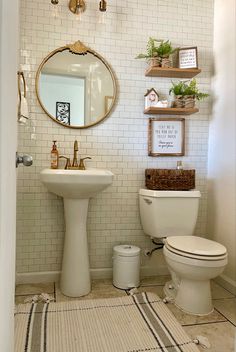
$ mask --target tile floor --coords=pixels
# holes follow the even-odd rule
[[[206,349],[199,347],[200,351],[219,352],[236,352],[236,297],[228,291],[214,282],[212,282],[212,294],[215,311],[207,316],[199,317],[184,313],[171,303],[168,303],[168,307],[189,335],[194,338],[199,335],[206,336],[209,340],[212,348]],[[47,284],[16,285],[16,304],[22,303],[31,296],[44,292],[49,294],[58,302],[73,300],[74,298],[67,297],[62,294],[57,283],[51,283]],[[101,280],[93,280],[92,285],[92,291],[86,296],[78,299],[84,299],[118,297],[127,293],[123,290],[117,289],[112,284],[112,280],[107,279]],[[139,291],[146,291],[153,292],[164,299],[163,290],[163,285],[170,278],[165,276],[160,276],[142,279]]]

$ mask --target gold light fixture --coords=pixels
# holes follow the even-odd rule
[[[53,7],[51,14],[54,19],[58,18],[59,16],[59,7],[57,6],[55,6],[59,4],[59,0],[51,0],[51,5],[52,3]]]
[[[78,15],[78,18],[86,9],[86,7],[85,0],[70,0],[69,3],[69,10],[73,13],[77,15]],[[104,0],[100,0],[99,3],[99,10],[100,14],[104,15],[107,9],[107,2]],[[58,5],[59,1],[60,0],[51,0],[51,4],[56,5]],[[55,7],[54,12],[56,8],[57,7]]]
[[[107,8],[107,4],[105,0],[101,0],[99,4],[99,9],[101,12],[105,12]]]
[[[85,11],[86,7],[84,0],[70,0],[69,4],[69,8],[72,13],[79,15],[83,12]]]

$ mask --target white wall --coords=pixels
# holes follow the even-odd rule
[[[210,121],[209,144],[209,172],[208,170],[209,184],[208,219],[208,231],[210,236],[215,240],[223,244],[227,247],[229,255],[229,263],[224,273],[223,278],[236,289],[236,99],[236,45],[236,27],[235,23],[236,15],[236,9],[235,0],[223,1],[225,0],[215,0],[215,7],[214,34],[214,56],[215,60],[214,67],[215,71],[212,85],[215,98],[212,118]]]
[[[197,78],[202,90],[208,92],[210,88],[212,63],[213,23],[213,0],[182,0],[144,1],[130,0],[123,3],[117,0],[109,0],[107,15],[107,24],[103,26],[98,24],[98,0],[87,1],[87,9],[83,16],[83,22],[79,23],[68,9],[68,0],[60,0],[61,18],[55,19],[51,16],[52,6],[49,0],[35,1],[21,0],[21,65],[26,75],[31,116],[36,128],[36,141],[30,139],[30,131],[22,126],[19,135],[19,151],[26,151],[30,148],[35,160],[33,167],[19,170],[18,183],[17,260],[17,269],[18,273],[52,271],[60,271],[61,264],[64,230],[63,208],[62,199],[48,192],[39,181],[39,171],[48,166],[52,140],[57,140],[60,154],[72,156],[73,150],[73,140],[78,139],[80,156],[90,155],[93,159],[87,163],[90,167],[107,168],[115,174],[113,185],[90,201],[88,217],[88,232],[90,263],[93,270],[103,270],[112,267],[112,246],[122,243],[138,244],[142,249],[150,247],[150,238],[144,235],[140,222],[138,202],[138,192],[145,182],[144,176],[145,168],[174,168],[178,159],[182,159],[185,167],[196,168],[196,186],[202,193],[200,209],[196,233],[204,236],[206,232],[208,125],[210,111],[210,98],[200,104],[200,113],[186,117],[186,154],[183,158],[171,157],[149,157],[147,152],[148,132],[148,116],[143,114],[144,104],[144,93],[153,86],[162,98],[167,97],[172,78],[149,78],[144,75],[146,64],[144,60],[135,60],[135,56],[146,49],[148,36],[172,40],[174,46],[198,46],[199,62],[202,72]],[[117,78],[118,90],[117,103],[111,115],[99,125],[83,130],[68,129],[57,124],[44,114],[36,98],[34,80],[38,66],[44,57],[55,48],[80,40],[103,56],[111,65]],[[160,273],[165,269],[160,251],[154,254],[150,262],[143,257],[143,266],[149,266],[156,273]]]
[[[3,352],[13,352],[14,348],[14,341],[13,337],[14,327],[14,303],[15,281],[15,248],[16,226],[16,173],[15,164],[16,142],[16,104],[17,92],[16,88],[18,47],[19,42],[18,33],[18,1],[15,1],[14,6],[7,0],[0,1],[0,284],[0,350]],[[11,25],[8,24],[10,19]]]

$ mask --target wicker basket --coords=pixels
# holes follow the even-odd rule
[[[154,190],[174,190],[179,191],[186,190],[190,190],[195,188],[195,170],[187,170],[165,169],[146,169],[145,172],[146,188]]]

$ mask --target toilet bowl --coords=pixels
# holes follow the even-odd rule
[[[201,196],[200,192],[196,190],[190,191],[158,191],[143,189],[139,190],[139,200],[141,220],[144,232],[156,241],[164,244],[163,251],[166,262],[173,281],[166,283],[164,290],[166,296],[172,298],[177,306],[184,311],[191,314],[202,315],[208,314],[213,310],[210,286],[210,280],[221,274],[227,264],[227,251],[224,246],[216,242],[201,237],[193,236],[198,214],[199,200]]]
[[[224,246],[216,242],[199,237],[183,236],[176,237],[170,237],[166,239],[163,253],[167,264],[171,272],[175,273],[176,277],[174,281],[177,282],[178,287],[174,287],[174,283],[169,291],[173,290],[175,304],[185,312],[198,315],[207,315],[213,311],[210,286],[210,280],[214,278],[222,273],[227,263],[227,252]],[[168,296],[168,288],[165,288],[165,292]],[[169,283],[167,287],[171,286]]]

